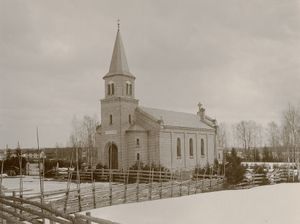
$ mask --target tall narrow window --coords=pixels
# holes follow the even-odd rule
[[[107,86],[107,95],[110,95],[108,96],[113,95],[114,95],[115,92],[114,83],[110,82]]]
[[[204,139],[201,139],[201,155],[205,155],[204,144]]]
[[[132,94],[132,85],[128,80],[126,83],[126,94],[127,96],[131,96]]]
[[[132,84],[129,84],[129,95],[132,96]]]
[[[193,140],[191,137],[189,140],[189,147],[190,157],[193,157],[194,153],[193,150]]]
[[[109,124],[112,125],[113,120],[112,119],[112,115],[110,114],[109,120]]]
[[[130,113],[128,119],[130,125],[132,122],[131,115]]]
[[[140,145],[140,141],[138,137],[136,140],[136,145],[139,146]]]
[[[110,84],[108,84],[107,87],[107,94],[110,95],[111,95]]]
[[[137,153],[137,158],[138,162],[140,159],[140,155],[141,154]]]
[[[111,83],[111,95],[114,95],[114,83]]]
[[[177,158],[180,158],[181,156],[181,142],[180,138],[177,138]]]

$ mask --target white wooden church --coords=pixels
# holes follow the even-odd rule
[[[139,105],[139,102],[135,95],[135,76],[129,70],[121,37],[120,30],[118,29],[114,46],[109,72],[103,77],[105,84],[105,98],[101,100],[101,125],[97,128],[96,139],[96,144],[98,155],[98,161],[107,166],[114,169],[126,169],[139,161],[145,164],[152,164],[161,165],[173,171],[178,170],[188,170],[196,167],[205,167],[207,163],[212,164],[217,155],[216,144],[217,121],[205,115],[205,109],[199,102],[198,107],[198,112],[194,114],[144,107]]]

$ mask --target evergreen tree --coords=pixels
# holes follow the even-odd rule
[[[241,164],[241,158],[237,156],[236,150],[233,147],[230,154],[226,156],[226,160],[227,162],[225,174],[227,181],[228,184],[233,185],[240,183],[244,178],[245,169]]]

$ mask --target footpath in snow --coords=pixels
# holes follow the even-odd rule
[[[197,224],[201,223],[216,224],[281,224],[285,223],[292,224],[300,224],[300,183],[296,184],[282,184],[256,187],[251,189],[241,190],[220,191],[216,192],[204,193],[176,198],[172,198],[152,201],[119,205],[91,210],[92,216],[110,220],[122,224]]]

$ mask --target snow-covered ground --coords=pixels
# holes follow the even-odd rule
[[[295,184],[281,184],[265,186],[244,190],[235,190],[206,193],[181,197],[136,203],[118,205],[91,210],[92,216],[106,219],[123,224],[197,224],[201,223],[216,224],[284,224],[282,223],[293,224],[300,224],[300,183]]]
[[[29,195],[35,194],[40,192],[40,181],[38,176],[25,176],[22,178],[23,182],[24,196]],[[7,194],[10,192],[14,191],[18,192],[19,190],[20,177],[10,177],[8,178],[3,178],[2,183],[4,190]],[[57,181],[49,179],[45,179],[44,184],[44,191],[47,192],[51,191],[63,190],[67,189],[67,182],[65,181]],[[91,186],[91,183],[81,183],[81,188]],[[96,186],[102,185],[103,187],[108,186],[108,183],[102,183],[98,182],[100,183],[96,183]],[[77,185],[75,183],[71,183],[70,185],[70,189],[74,189]]]

